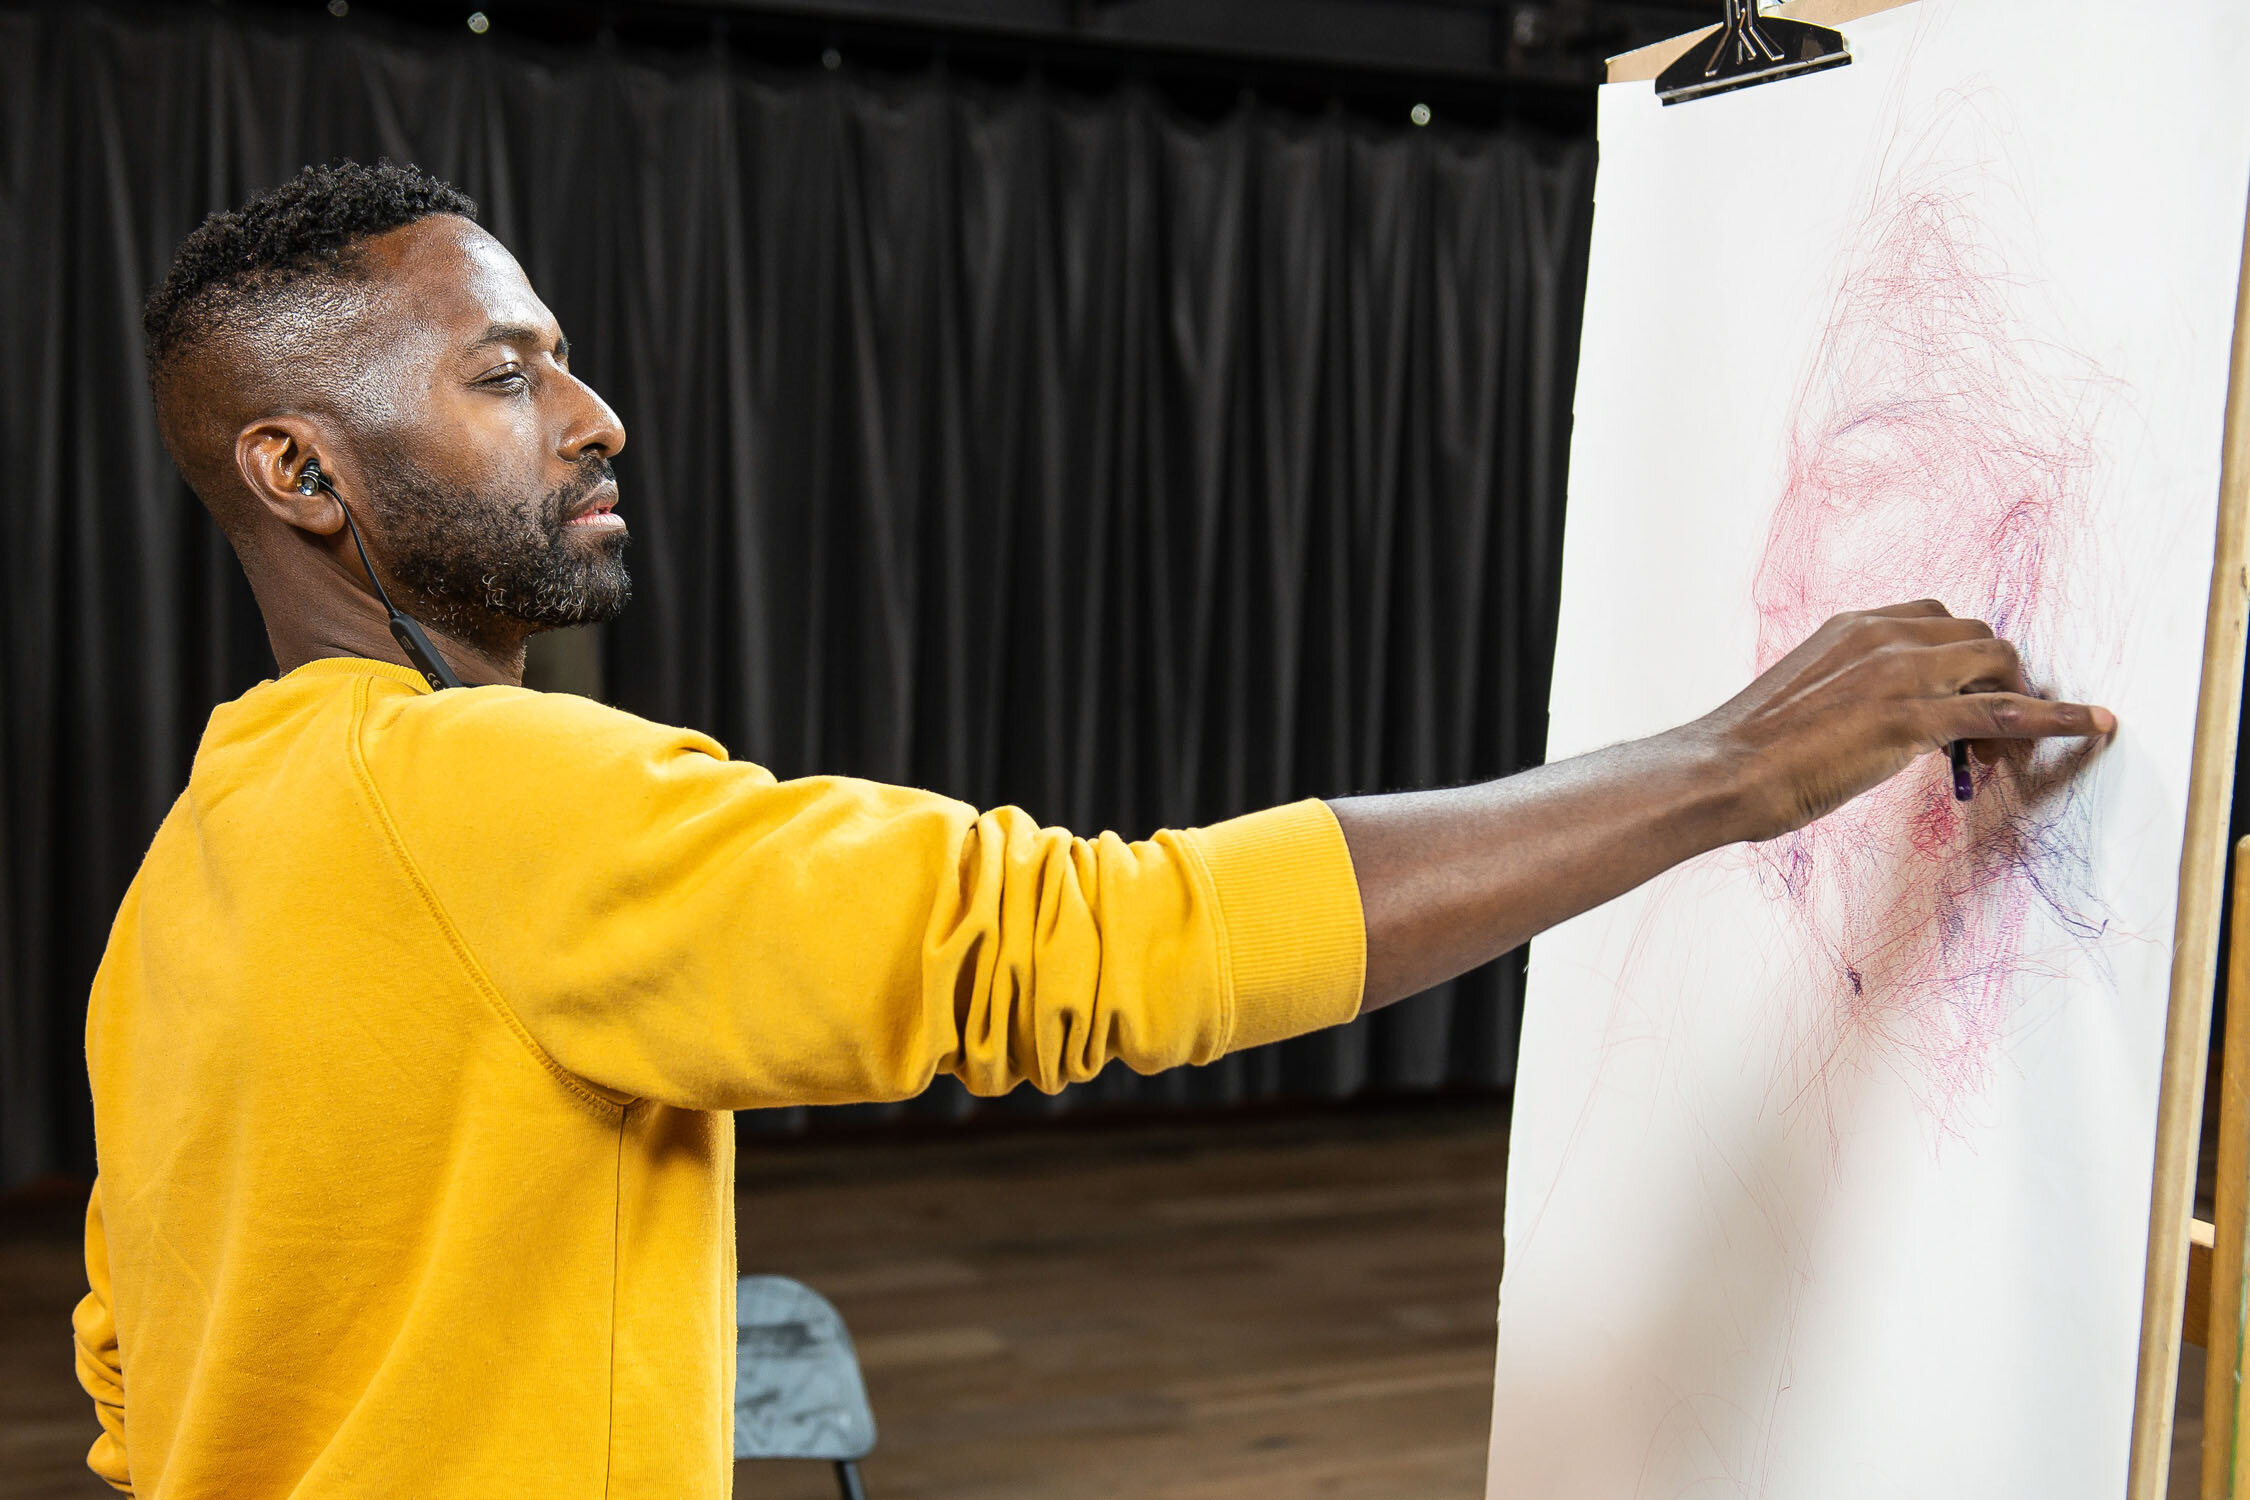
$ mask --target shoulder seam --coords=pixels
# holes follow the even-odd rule
[[[366,762],[362,740],[371,678],[363,677],[354,682],[352,708],[347,735],[348,751],[356,778],[381,827],[390,850],[478,992],[520,1044],[565,1090],[607,1124],[622,1118],[628,1106],[602,1097],[544,1050],[501,995],[438,898],[435,891],[410,853]]]

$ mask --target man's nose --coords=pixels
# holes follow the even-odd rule
[[[621,420],[610,406],[587,384],[573,375],[568,375],[577,406],[558,449],[562,457],[575,461],[591,454],[613,457],[625,446],[626,432]]]

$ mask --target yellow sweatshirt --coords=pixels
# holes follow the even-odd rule
[[[1360,1003],[1365,935],[1350,859],[1332,814],[1314,801],[1136,844],[1042,829],[1014,808],[988,813],[924,792],[830,777],[781,783],[697,733],[653,724],[576,697],[493,687],[433,694],[403,666],[327,658],[216,710],[192,771],[121,908],[91,998],[87,1037],[100,1166],[85,1237],[91,1290],[75,1316],[79,1371],[103,1426],[88,1462],[109,1483],[147,1497],[714,1497],[730,1490],[734,1267],[731,1109],[911,1097],[944,1071],[984,1094],[1086,1080],[1112,1058],[1148,1072],[1347,1020]]]

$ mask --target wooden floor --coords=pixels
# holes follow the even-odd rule
[[[797,1276],[833,1297],[857,1338],[882,1439],[865,1472],[873,1500],[1124,1500],[1225,1500],[1236,1495],[1472,1499],[1482,1495],[1505,1159],[1504,1115],[1493,1109],[1347,1117],[1179,1131],[1021,1136],[962,1146],[760,1153],[741,1164],[742,1265]],[[825,1474],[743,1464],[736,1491],[755,1500],[833,1495]]]
[[[896,1145],[794,1145],[745,1149],[739,1173],[742,1269],[795,1275],[829,1294],[855,1332],[881,1433],[865,1472],[870,1500],[1360,1500],[1475,1500],[1482,1495],[1505,1158],[1505,1113],[1484,1106],[1350,1113],[1180,1129],[1073,1129]],[[81,1200],[11,1205],[0,1217],[0,1500],[109,1495],[81,1466],[92,1419],[71,1375],[68,1313],[82,1287],[76,1222]],[[836,1493],[829,1471],[814,1465],[742,1464],[736,1486],[744,1500],[825,1500]],[[2200,1357],[2183,1378],[2185,1463],[2175,1466],[2174,1496],[2192,1496]]]

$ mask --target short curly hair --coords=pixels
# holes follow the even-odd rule
[[[178,354],[222,328],[250,319],[279,295],[317,278],[352,280],[360,271],[355,248],[363,240],[434,215],[455,215],[475,221],[478,207],[465,193],[415,167],[384,160],[368,166],[348,159],[302,169],[295,177],[233,209],[214,212],[184,239],[165,278],[150,294],[142,310],[145,347],[152,378],[159,376]]]

